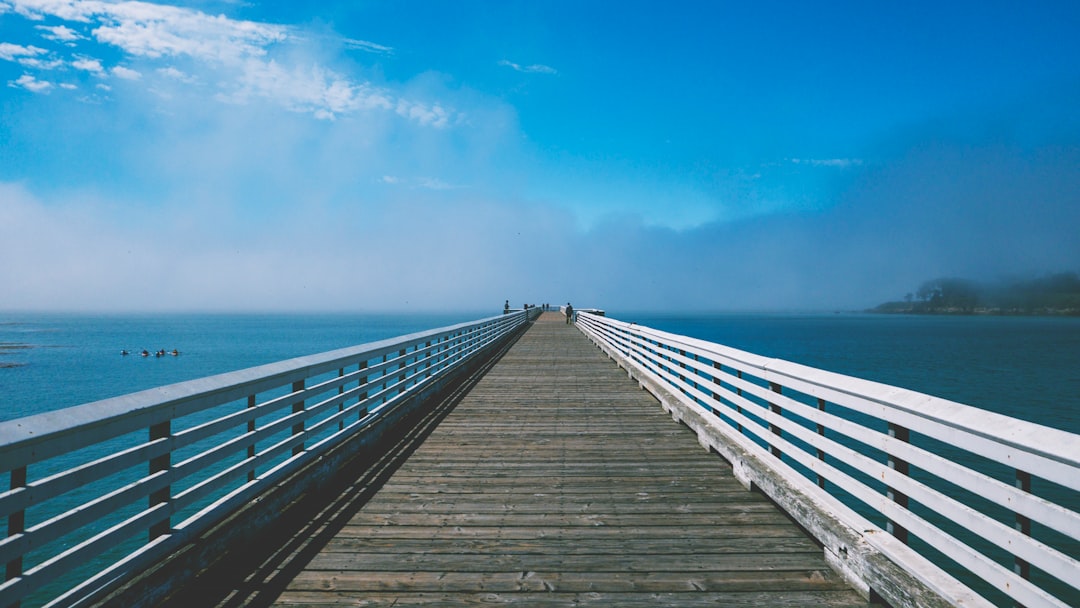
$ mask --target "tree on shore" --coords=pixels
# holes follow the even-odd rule
[[[962,312],[972,312],[980,303],[980,286],[973,281],[957,278],[940,278],[923,283],[916,292],[919,301],[928,311],[949,310],[958,310]]]
[[[1065,272],[1028,279],[1009,279],[990,284],[955,277],[939,278],[924,282],[913,294],[907,294],[903,302],[888,302],[874,309],[879,312],[894,312],[924,314],[972,314],[976,312],[984,312],[998,314],[1065,314],[1080,315],[1080,277],[1074,272]]]

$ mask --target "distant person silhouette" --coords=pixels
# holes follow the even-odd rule
[[[574,311],[572,305],[568,302],[565,312],[566,316],[566,324],[570,324],[572,322]]]

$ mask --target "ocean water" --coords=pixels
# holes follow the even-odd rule
[[[1080,434],[1080,317],[945,316],[858,314],[740,314],[676,315],[607,311],[614,318],[730,346],[734,348],[921,392]]]
[[[500,313],[496,310],[430,314],[154,314],[107,315],[0,313],[0,421],[95,401],[150,388],[478,319]],[[143,348],[151,352],[178,350],[179,356],[140,357]],[[123,349],[132,353],[122,357]]]

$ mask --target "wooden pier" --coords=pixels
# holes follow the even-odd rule
[[[672,421],[652,398],[557,313],[546,313],[463,396],[405,460],[381,465],[382,474],[369,475],[344,491],[339,500],[247,579],[199,598],[200,605],[327,606],[456,606],[486,604],[633,606],[863,606],[867,603],[826,565],[821,548],[762,495],[744,490],[723,460],[706,452],[688,429]],[[193,597],[173,598],[187,604]]]
[[[10,489],[0,494],[0,514],[9,524],[0,544],[0,562],[6,563],[0,605],[142,608],[521,604],[619,606],[849,606],[877,602],[900,608],[1020,606],[1059,608],[1080,605],[1076,543],[1080,541],[1080,436],[914,391],[821,370],[582,311],[572,327],[561,314],[528,309],[206,377],[0,423],[0,473]]]

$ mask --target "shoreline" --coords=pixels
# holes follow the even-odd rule
[[[979,307],[968,309],[955,307],[925,308],[905,303],[888,303],[869,309],[862,312],[877,314],[902,314],[926,316],[1019,316],[1042,317],[1080,317],[1080,309],[1072,308],[1057,309],[1051,308],[1041,308],[1030,310],[1022,310],[991,307]]]

